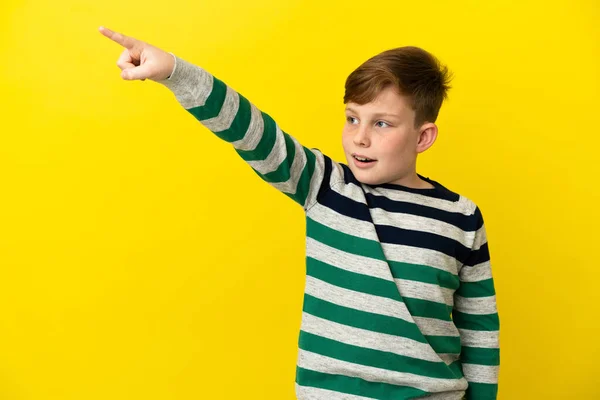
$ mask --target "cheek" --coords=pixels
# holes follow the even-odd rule
[[[385,154],[390,155],[396,156],[405,154],[410,153],[411,144],[407,137],[403,136],[391,136],[382,141],[381,146]]]
[[[347,131],[345,128],[342,132],[342,144],[344,148],[347,148],[348,145],[351,141],[351,136]]]

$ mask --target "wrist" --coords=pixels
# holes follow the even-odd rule
[[[170,79],[173,75],[177,66],[177,59],[175,55],[171,52],[167,52],[173,57],[173,66],[170,73],[169,74],[166,79],[166,80],[170,80]]]

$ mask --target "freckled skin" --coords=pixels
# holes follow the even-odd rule
[[[415,111],[409,106],[405,97],[398,94],[394,87],[387,87],[372,102],[362,105],[350,102],[346,106],[346,120],[342,134],[342,142],[346,158],[349,166],[356,178],[362,183],[375,185],[385,183],[391,183],[416,188],[430,188],[433,186],[419,178],[416,171],[417,155],[431,147],[437,137],[437,126],[433,123],[427,122],[418,128],[414,127]],[[357,154],[377,161],[365,165],[357,163],[353,156]],[[356,164],[363,165],[362,169]]]

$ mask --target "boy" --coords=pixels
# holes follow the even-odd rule
[[[349,165],[337,163],[315,149],[307,149],[280,129],[273,119],[205,70],[143,42],[100,27],[101,33],[126,48],[117,62],[124,80],[151,79],[171,89],[180,103],[206,127],[233,146],[237,152],[265,180],[304,207],[307,224],[307,270],[296,378],[296,393],[298,400],[379,399],[385,400],[422,399],[454,400],[464,398],[478,400],[496,399],[499,358],[499,324],[486,235],[481,212],[473,202],[416,173],[416,156],[429,148],[437,138],[436,118],[449,86],[448,72],[434,57],[420,48],[406,47],[386,51],[366,61],[346,79],[346,120],[341,142]]]

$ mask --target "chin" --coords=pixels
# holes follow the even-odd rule
[[[371,172],[358,170],[354,168],[351,168],[355,178],[360,182],[364,184],[371,185],[377,185],[381,184],[386,183],[386,180],[381,178]]]
[[[382,184],[387,183],[387,181],[382,179],[378,179],[370,177],[359,176],[355,175],[356,179],[360,182],[364,184],[371,185],[378,185]]]

